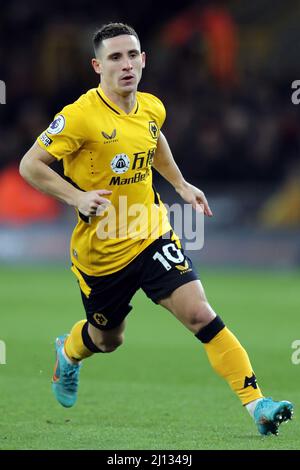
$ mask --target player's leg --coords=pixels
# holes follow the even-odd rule
[[[56,363],[52,383],[53,392],[59,403],[66,407],[71,407],[76,403],[80,368],[83,360],[96,353],[107,353],[112,352],[123,343],[125,324],[125,318],[132,308],[129,303],[137,288],[137,284],[134,274],[134,268],[129,267],[112,275],[95,277],[86,275],[73,267],[73,271],[78,279],[82,298],[86,313],[87,319],[79,321],[73,326],[70,332],[57,338],[56,343]]]
[[[117,327],[107,330],[100,330],[99,328],[95,328],[91,323],[86,320],[81,320],[75,324],[71,330],[70,335],[66,338],[65,345],[65,351],[69,359],[70,359],[74,362],[78,362],[90,356],[95,353],[107,353],[112,352],[118,348],[122,344],[124,339],[125,321],[124,319]]]
[[[250,361],[246,352],[234,335],[225,326],[219,316],[217,316],[208,302],[202,285],[199,280],[194,280],[183,285],[174,290],[168,297],[159,301],[159,303],[175,315],[203,344],[208,356],[210,362],[212,366],[219,374],[225,378],[233,390],[244,404],[248,403],[262,397],[261,392],[257,385]]]
[[[279,425],[284,421],[291,419],[293,412],[293,405],[287,401],[274,402],[271,398],[264,398],[259,388],[247,353],[238,340],[215,313],[207,301],[203,288],[199,280],[195,280],[178,287],[167,298],[162,299],[159,303],[173,313],[203,344],[211,364],[215,371],[226,380],[253,417],[261,434],[277,434]]]
[[[122,345],[124,340],[124,332],[126,323],[125,319],[119,326],[110,330],[100,330],[96,328],[89,322],[88,329],[88,333],[90,338],[95,346],[104,353],[114,352],[118,347]]]
[[[55,344],[56,348],[56,362],[52,382],[52,388],[55,396],[61,405],[65,407],[70,407],[74,405],[77,399],[77,394],[79,379],[79,373],[81,365],[81,361],[95,353],[107,353],[113,351],[122,344],[125,325],[125,320],[118,326],[110,330],[104,331],[98,330],[85,320],[76,323],[71,330],[69,335],[66,334],[58,337]]]
[[[238,396],[244,405],[263,396],[256,383],[256,380],[247,353],[236,338],[223,323],[219,316],[216,315],[206,298],[201,282],[197,279],[181,286],[176,289],[166,298],[159,301],[160,305],[166,308],[176,316],[203,344],[208,356],[210,362],[212,366],[219,374],[225,378],[233,390]]]
[[[216,316],[216,314],[208,302],[201,282],[197,279],[184,284],[175,289],[168,297],[159,301],[158,303],[167,309],[176,316],[177,319],[186,326],[189,330],[195,334],[202,328],[214,320]]]
[[[179,243],[171,238],[172,242],[161,239],[154,243],[151,251],[145,254],[148,258],[148,267],[143,274],[142,288],[153,301],[162,305],[174,314],[203,344],[212,367],[226,380],[253,417],[253,415],[261,433],[265,434],[276,431],[281,421],[291,417],[292,405],[288,402],[274,402],[264,398],[257,385],[255,376],[247,353],[232,332],[226,327],[221,319],[213,310],[206,298],[202,285],[193,269],[191,261],[185,255]],[[255,411],[260,408],[260,412],[256,416]],[[256,406],[260,403],[260,407]]]

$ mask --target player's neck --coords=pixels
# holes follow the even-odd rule
[[[127,114],[131,112],[135,105],[136,101],[136,92],[134,91],[124,96],[121,95],[108,89],[107,88],[104,83],[100,85],[104,93],[107,97]]]

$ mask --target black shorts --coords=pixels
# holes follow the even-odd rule
[[[171,234],[168,239],[165,235],[156,240],[143,251],[126,267],[112,274],[101,276],[91,276],[79,271],[90,290],[88,297],[81,288],[81,294],[88,321],[98,329],[107,330],[114,328],[121,324],[132,308],[130,301],[140,287],[152,301],[156,303],[170,295],[176,288],[199,278],[193,268],[192,261],[186,256],[182,248],[178,248],[176,241],[170,240]]]

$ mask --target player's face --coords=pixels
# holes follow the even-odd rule
[[[126,95],[137,90],[137,87],[142,75],[142,70],[145,65],[145,53],[141,52],[139,42],[135,36],[131,35],[121,35],[116,37],[107,39],[103,41],[99,51],[99,72],[101,76],[101,83],[104,83],[106,88],[114,92],[122,95]]]

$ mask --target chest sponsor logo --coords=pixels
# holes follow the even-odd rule
[[[132,168],[135,172],[134,176],[127,178],[126,177],[122,178],[119,176],[113,176],[110,181],[109,185],[119,185],[130,184],[140,182],[145,180],[150,174],[150,170],[153,160],[155,154],[156,146],[155,148],[149,149],[148,152],[137,152],[133,154],[133,159]],[[119,154],[112,160],[111,165],[112,168],[115,173],[124,173],[128,169],[130,165],[130,161],[126,154]],[[128,160],[128,165],[125,170],[121,168],[124,166],[124,155]],[[120,168],[113,169],[113,163],[118,165]],[[115,163],[115,159],[121,156],[123,157],[121,161],[117,160]]]
[[[145,172],[139,172],[135,173],[135,175],[129,178],[124,177],[123,179],[119,176],[113,176],[110,181],[109,185],[124,185],[136,183],[143,181],[150,175],[150,170],[146,168]]]
[[[115,156],[111,162],[111,167],[114,172],[118,174],[122,174],[128,171],[128,170],[130,166],[130,161],[129,157],[125,154],[119,154]]]
[[[63,115],[58,115],[50,125],[47,130],[48,133],[53,134],[57,134],[61,132],[64,129],[65,125],[65,119]]]
[[[149,131],[153,139],[157,140],[158,138],[159,133],[158,131],[158,127],[155,121],[149,121]]]

